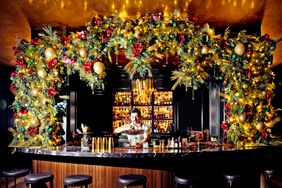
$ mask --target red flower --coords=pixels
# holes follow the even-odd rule
[[[179,61],[180,60],[179,56],[175,56],[172,63],[177,66],[179,67],[180,66]]]
[[[181,44],[184,40],[184,35],[182,33],[180,36],[180,42]]]
[[[65,45],[66,44],[70,43],[70,39],[69,38],[65,36],[61,36],[60,38],[61,42],[61,44]]]
[[[230,103],[226,103],[225,107],[227,114],[229,112],[231,108],[231,104]]]
[[[34,73],[33,72],[33,70],[31,69],[27,72],[30,74]]]
[[[269,134],[265,131],[263,131],[261,137],[263,139],[267,137],[268,135]]]
[[[35,45],[39,44],[40,43],[40,39],[39,38],[35,38],[31,40],[31,43]]]
[[[13,114],[13,118],[18,118],[18,114],[16,112]]]
[[[92,72],[92,67],[91,69],[92,65],[91,61],[89,61],[85,63],[84,66],[84,71],[87,72]]]
[[[196,22],[200,19],[196,16],[193,16],[192,19],[195,23]]]
[[[25,115],[29,112],[28,111],[26,108],[23,108],[23,110],[22,108],[20,112]]]
[[[143,47],[142,43],[136,43],[138,42],[134,43],[134,51],[132,55],[134,56],[132,57],[134,57],[142,52],[143,48]]]
[[[19,65],[24,68],[26,67],[26,65],[24,61],[24,59],[17,59],[16,61],[16,65]]]
[[[246,70],[245,75],[248,79],[249,78],[251,77],[251,71],[250,70]]]
[[[22,77],[23,75],[23,73],[21,72],[17,74],[20,76],[18,77]]]
[[[100,25],[102,21],[100,20],[102,19],[98,18],[93,17],[92,22],[93,25],[98,26]]]
[[[13,84],[11,84],[10,89],[10,90],[13,94],[17,89]]]
[[[35,127],[29,127],[27,131],[27,133],[29,136],[33,136],[38,130],[38,127],[34,126]]]
[[[17,76],[16,75],[15,71],[14,73],[13,71],[10,76],[13,77]]]
[[[54,89],[56,88],[50,87],[48,90],[48,95],[51,97],[55,96],[57,93],[58,92]]]
[[[221,127],[224,131],[228,131],[230,126],[228,123],[223,122],[221,125]]]
[[[48,67],[51,68],[53,68],[56,64],[57,66],[57,62],[58,63],[56,59],[54,58],[55,59],[51,59],[51,60],[47,62]]]
[[[82,31],[78,33],[78,37],[81,41],[81,39],[85,39],[87,35],[88,34],[84,31]]]

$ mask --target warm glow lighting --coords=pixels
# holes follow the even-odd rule
[[[85,0],[84,3],[84,11],[86,11],[88,7],[88,2]]]
[[[174,0],[174,5],[177,5],[177,0]]]
[[[29,0],[29,3],[32,4],[33,2],[33,0]]]
[[[127,0],[126,1],[127,6],[129,3],[129,1]]]
[[[62,0],[60,6],[62,10],[65,6],[65,4],[64,0]]]
[[[133,92],[139,96],[141,101],[143,101],[144,104],[146,100],[147,101],[151,94],[155,89],[154,88],[153,79],[147,79],[143,80],[137,79],[132,81],[132,88]]]
[[[127,16],[128,15],[125,9],[124,9],[119,13],[119,17],[122,19],[125,19]]]
[[[237,5],[237,1],[235,0],[233,2],[233,6],[236,7]]]
[[[255,4],[253,0],[251,3],[251,8],[254,9]]]
[[[112,5],[112,8],[114,11],[115,7],[114,2]]]
[[[242,6],[244,6],[246,2],[246,0],[242,0],[241,3]]]
[[[164,9],[164,17],[169,17],[169,14],[167,10],[167,5]]]
[[[222,0],[222,5],[225,5],[225,0]]]

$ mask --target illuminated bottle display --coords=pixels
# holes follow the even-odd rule
[[[167,133],[170,131],[170,127],[173,123],[173,104],[172,106],[173,96],[172,91],[154,91],[149,94],[145,95],[146,94],[140,95],[140,93],[134,92],[123,92],[119,91],[114,93],[113,98],[114,99],[113,104],[113,129],[114,129],[123,125],[130,123],[129,115],[129,111],[131,107],[135,107],[140,109],[142,116],[142,123],[147,124],[152,131],[156,133]]]

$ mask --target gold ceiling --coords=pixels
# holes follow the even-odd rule
[[[85,26],[87,22],[91,21],[93,16],[97,14],[109,16],[116,14],[123,17],[134,16],[140,13],[151,12],[161,12],[167,15],[171,14],[176,8],[188,16],[197,16],[201,22],[208,23],[215,28],[224,28],[236,26],[242,26],[258,24],[262,22],[264,11],[268,1],[277,1],[275,0],[10,0],[1,0],[0,3],[0,34],[1,38],[0,43],[0,62],[6,64],[13,65],[13,54],[12,47],[16,45],[16,38],[19,37],[30,40],[31,34],[31,30],[41,28],[46,26],[74,28],[75,27]]]

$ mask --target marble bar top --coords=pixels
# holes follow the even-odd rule
[[[222,145],[213,143],[209,144],[203,143],[192,143],[189,147],[184,149],[150,148],[143,148],[139,149],[131,148],[123,148],[99,149],[101,150],[94,149],[87,151],[82,150],[80,146],[61,146],[49,148],[35,147],[13,147],[14,152],[19,153],[24,153],[28,154],[50,156],[81,157],[85,157],[90,158],[88,157],[99,158],[133,158],[183,158],[191,156],[197,156],[209,153],[217,153],[237,151],[247,151],[257,149],[262,147],[250,147],[238,150],[227,145]]]

